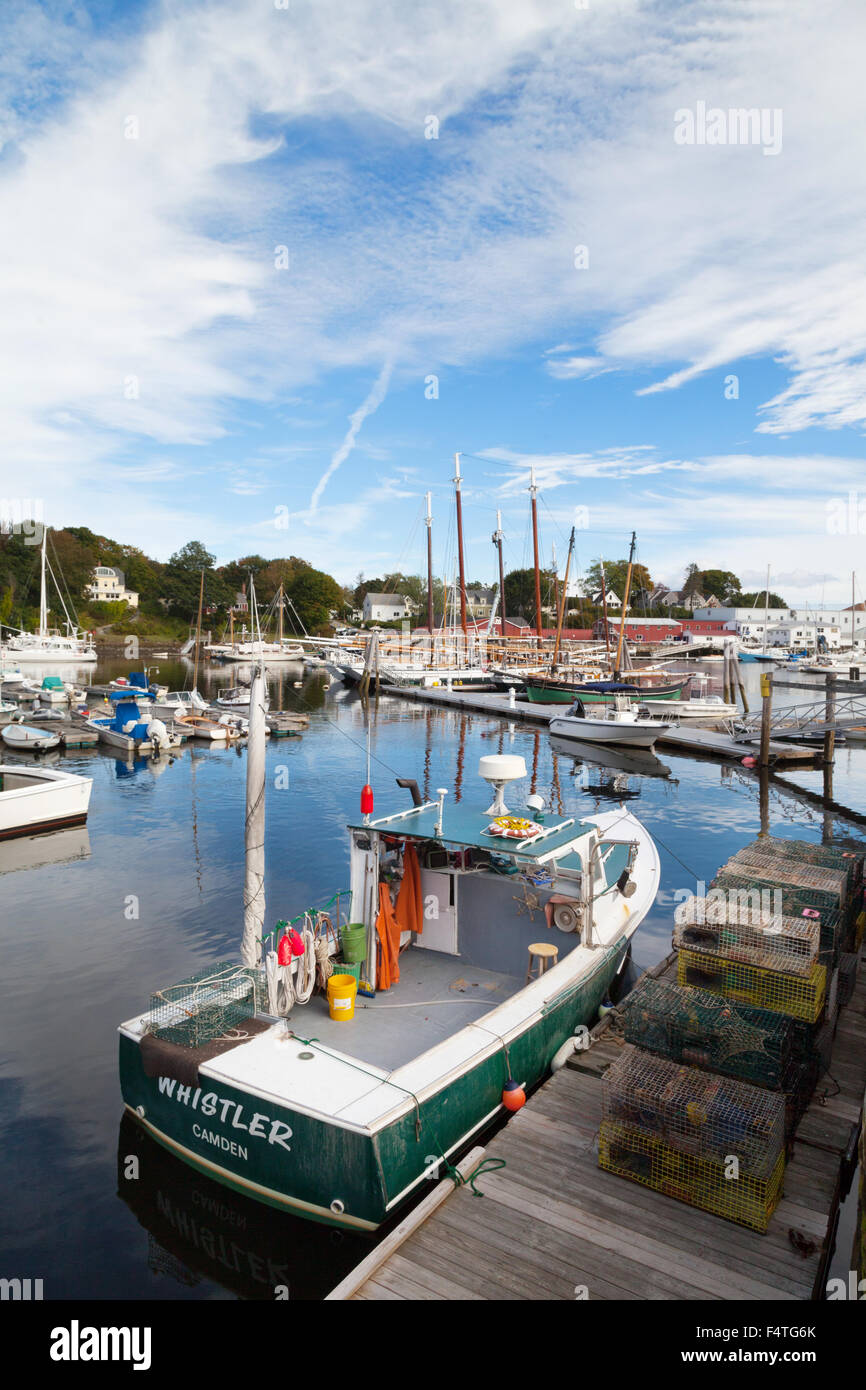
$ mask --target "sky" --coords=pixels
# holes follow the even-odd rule
[[[5,0],[0,10],[0,506],[10,518],[33,502],[49,525],[83,525],[163,559],[189,539],[201,539],[218,557],[300,555],[343,581],[426,567],[425,492],[432,492],[436,573],[454,577],[453,454],[461,452],[468,579],[494,578],[496,510],[501,510],[507,569],[531,564],[528,473],[537,472],[542,559],[563,564],[573,524],[577,567],[625,556],[634,529],[638,556],[658,582],[679,586],[686,564],[734,570],[748,589],[770,584],[792,604],[848,602],[866,534],[866,311],[863,156],[865,7],[850,0],[440,0],[432,7],[391,0],[44,0]]]

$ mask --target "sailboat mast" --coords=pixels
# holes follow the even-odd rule
[[[40,620],[39,635],[42,639],[47,637],[47,599],[46,576],[46,557],[47,527],[43,526],[43,530],[41,554],[41,580],[40,603]]]
[[[531,466],[531,472],[530,489],[534,560],[535,599],[536,607],[536,633],[540,643],[543,637],[540,583],[537,516],[537,491],[534,466]]]
[[[464,638],[468,636],[467,623],[463,539],[461,483],[460,466],[460,452],[455,454],[455,476],[453,480],[456,490],[456,506],[460,596],[460,605],[461,625]]]
[[[283,605],[284,601],[283,594],[283,587],[282,582],[279,589],[278,602],[279,600],[278,639],[280,646],[282,646],[283,638]]]
[[[499,600],[501,624],[501,635],[504,643],[506,635],[506,618],[504,588],[503,543],[503,534],[501,524],[501,511],[497,509],[497,527],[492,539],[494,544],[497,548],[498,554],[499,578]]]
[[[603,558],[600,561],[602,588],[603,619],[607,661],[609,665],[610,655],[610,640],[607,605],[606,598],[606,579]]]
[[[767,654],[768,621],[770,578],[770,565],[768,565],[765,598],[765,617],[764,634],[763,653]]]
[[[431,662],[432,660],[434,635],[433,565],[432,556],[432,507],[431,502],[432,494],[428,490],[426,498],[427,558],[427,620],[430,640]]]
[[[636,540],[635,532],[632,532],[624,597],[622,605],[615,671],[615,677],[618,678],[620,671],[620,666],[629,596],[630,591]]]
[[[193,691],[197,690],[197,675],[199,658],[203,596],[204,568],[202,569],[200,583],[200,594],[197,619],[194,664]]]
[[[575,538],[575,530],[572,526],[570,538],[564,579],[560,593],[558,617],[555,644],[552,660],[552,667],[555,667],[558,657],[566,603],[569,573]]]

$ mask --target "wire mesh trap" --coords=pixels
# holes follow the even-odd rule
[[[793,1057],[792,1023],[781,1014],[732,1002],[718,994],[648,979],[632,998],[624,1012],[624,1030],[626,1042],[680,1062],[773,1089],[783,1087],[790,1074]]]
[[[846,906],[849,892],[848,875],[846,871],[818,866],[790,857],[779,855],[763,849],[749,848],[740,851],[729,860],[726,867],[754,872],[755,877],[772,880],[780,885],[786,884],[795,887],[808,888],[828,893],[833,896],[833,904],[841,909]]]
[[[709,897],[692,896],[676,909],[673,937],[675,946],[686,946],[696,951],[704,951],[772,969],[804,975],[808,974],[817,958],[820,946],[820,922],[814,918],[800,915],[786,916],[776,913],[767,902],[758,907],[748,901],[748,895],[735,890],[731,894],[719,892]]]
[[[848,877],[849,890],[862,881],[865,853],[834,846],[818,845],[803,841],[775,837],[771,838],[760,837],[744,849],[771,853],[814,865],[844,871]]]
[[[818,921],[820,930],[818,958],[819,963],[826,965],[834,964],[844,945],[848,927],[848,915],[838,907],[833,894],[789,885],[776,885],[772,877],[762,880],[753,873],[738,873],[726,867],[718,872],[711,885],[711,889],[722,889],[729,899],[736,894],[734,900],[746,906],[766,906],[768,911],[779,912],[784,917],[807,915]]]
[[[814,1023],[823,1012],[828,974],[824,966],[815,962],[808,975],[802,976],[751,965],[707,952],[681,947],[679,951],[677,981],[679,985],[706,990],[753,1006]]]
[[[150,1031],[162,1039],[185,1047],[196,1048],[229,1034],[246,1019],[267,1009],[267,991],[263,972],[228,962],[220,962],[180,982],[151,994]]]

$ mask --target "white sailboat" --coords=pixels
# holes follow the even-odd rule
[[[48,561],[46,552],[48,528],[43,526],[41,556],[40,619],[38,633],[18,631],[7,640],[0,654],[3,659],[20,663],[48,662],[64,664],[95,663],[98,657],[90,634],[81,632],[74,614],[70,615],[55,575]],[[51,573],[66,620],[67,636],[48,628],[47,573]]]

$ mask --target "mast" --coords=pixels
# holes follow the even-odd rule
[[[622,604],[620,627],[614,676],[618,678],[620,671],[621,656],[625,631],[626,616],[628,609],[628,602],[630,591],[634,556],[636,544],[635,532],[632,532],[624,597]]]
[[[39,636],[43,639],[47,637],[47,599],[46,576],[46,557],[47,527],[43,525],[43,530],[41,554],[41,580],[40,603],[40,619]]]
[[[460,605],[461,625],[464,638],[468,637],[467,624],[464,562],[462,516],[461,480],[460,469],[460,452],[455,454],[455,476],[453,480],[456,490],[456,507],[460,594]]]
[[[434,630],[433,570],[432,553],[432,516],[431,491],[426,493],[427,560],[428,582],[427,613],[427,619],[430,641],[431,663],[433,656]]]
[[[244,919],[240,958],[246,966],[256,966],[261,960],[261,940],[264,930],[265,908],[265,740],[266,736],[264,672],[260,654],[259,663],[255,666],[251,682],[247,747],[245,833]],[[254,582],[251,578],[251,603],[255,612]]]
[[[203,596],[204,568],[201,572],[200,589],[200,594],[197,619],[194,663],[193,692],[197,687],[197,674],[199,658]]]
[[[539,559],[538,544],[537,511],[537,489],[535,481],[535,471],[534,464],[531,468],[530,492],[533,541],[536,615],[536,634],[540,644],[543,636],[541,605]]]
[[[564,579],[560,593],[559,607],[555,645],[551,665],[551,671],[555,667],[558,655],[565,610],[569,573],[575,538],[575,530],[572,526],[570,538]]]
[[[606,579],[603,558],[601,558],[600,565],[602,588],[603,619],[607,662],[610,663],[610,641],[607,606],[606,599]]]
[[[497,528],[492,538],[493,543],[497,547],[499,571],[499,600],[501,624],[501,635],[504,644],[506,636],[506,619],[504,589],[503,544],[503,534],[501,526],[501,511],[497,509]]]
[[[765,598],[765,619],[764,634],[763,653],[767,655],[767,649],[769,597],[770,573],[770,565],[768,565]],[[853,614],[852,616],[852,624],[853,622]]]

